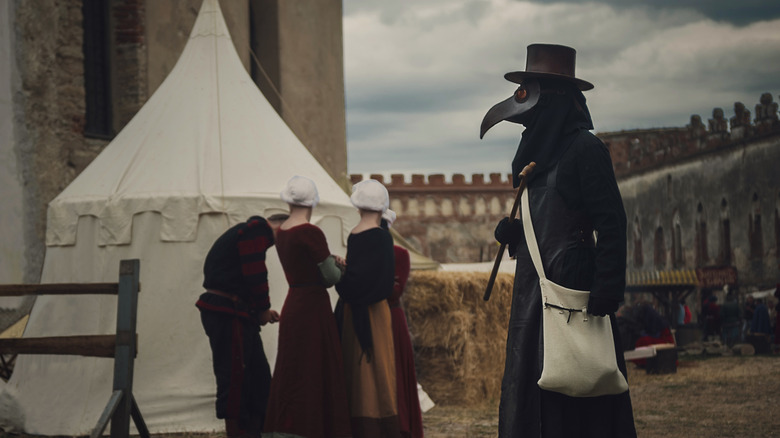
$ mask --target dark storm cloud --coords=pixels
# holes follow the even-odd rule
[[[703,15],[716,21],[727,22],[738,26],[742,26],[757,21],[770,20],[780,17],[780,2],[773,0],[655,0],[651,1],[643,0],[596,0],[595,3],[607,4],[616,9],[635,8],[645,8],[649,11],[658,10],[674,10],[689,9],[697,11]],[[594,3],[594,0],[529,0],[533,2],[542,4],[563,3]]]
[[[777,102],[780,84],[780,21],[777,6],[767,4],[760,14],[754,10],[760,2],[732,3],[659,0],[652,4],[631,0],[618,4],[617,0],[521,2],[513,0],[405,0],[398,2],[371,0],[344,0],[344,10],[347,140],[350,172],[406,173],[505,172],[519,141],[523,127],[509,123],[498,124],[480,141],[479,125],[488,108],[511,95],[516,86],[502,79],[505,72],[524,69],[527,43],[544,42],[574,46],[577,50],[577,76],[595,83],[596,88],[586,94],[597,132],[686,126],[694,113],[707,120],[715,107],[722,107],[727,117],[732,117],[734,102],[740,101],[752,112],[762,92],[770,92]]]
[[[441,81],[426,81],[417,83],[375,84],[371,86],[354,88],[347,93],[347,110],[352,111],[370,110],[381,112],[395,112],[414,113],[435,111],[440,108],[451,108],[456,106],[466,98],[463,93],[455,84]]]

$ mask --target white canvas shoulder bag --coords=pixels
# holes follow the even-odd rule
[[[574,397],[591,397],[622,393],[628,390],[628,384],[617,365],[611,322],[609,318],[587,314],[587,305],[590,292],[566,288],[546,279],[538,245],[530,215],[528,190],[522,196],[522,209],[523,227],[530,255],[538,274],[542,296],[543,352],[544,356],[542,373],[538,383],[540,388]]]

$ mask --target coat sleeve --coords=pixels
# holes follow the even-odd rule
[[[617,301],[622,301],[624,297],[627,248],[626,215],[614,173],[610,156],[606,147],[597,137],[590,135],[581,149],[577,160],[582,199],[582,203],[590,218],[597,235],[595,254],[595,269],[591,292],[593,296],[607,298]]]
[[[266,251],[274,242],[272,232],[264,218],[252,217],[244,226],[238,230],[238,239],[237,244],[243,279],[246,288],[244,298],[252,314],[256,314],[270,308],[271,304],[269,295],[268,276],[266,264]]]

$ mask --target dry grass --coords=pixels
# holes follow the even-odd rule
[[[416,351],[418,378],[437,406],[424,415],[426,437],[492,437],[497,435],[497,408],[504,363],[506,332],[511,304],[512,276],[499,273],[491,300],[486,303],[481,299],[489,274],[444,272],[415,272],[410,280],[405,296],[405,306]],[[780,437],[780,356],[725,357],[717,356],[682,356],[676,374],[649,375],[632,364],[628,365],[637,436],[644,438],[743,437]]]
[[[506,334],[511,304],[512,275],[499,274],[490,301],[484,302],[482,298],[489,274],[446,272],[415,272],[410,279],[403,299],[415,349],[419,381],[437,405],[423,416],[426,438],[459,437],[496,437],[497,433],[500,384],[503,374]],[[640,438],[749,437],[780,437],[780,356],[723,357],[719,356],[682,356],[676,374],[649,375],[629,363],[628,370],[636,428]],[[175,438],[222,438],[224,434],[182,434],[160,435]],[[10,436],[0,432],[0,438]]]
[[[491,298],[487,303],[482,298],[490,274],[484,273],[437,272],[414,272],[410,279],[404,297],[404,305],[414,346],[418,372],[418,379],[432,398],[446,405],[456,404],[467,405],[498,399],[503,366],[513,277],[506,274],[498,274]]]
[[[780,417],[778,407],[780,400],[780,356],[755,356],[751,357],[682,357],[676,374],[650,375],[630,364],[628,368],[636,427],[639,438],[757,437],[780,437]],[[469,406],[446,405],[443,400],[438,400],[439,404],[423,416],[426,438],[497,437],[497,402],[474,403]],[[224,433],[208,434],[180,433],[180,434],[154,435],[159,438],[225,438]],[[27,435],[6,434],[0,431],[0,438],[27,438]]]
[[[649,375],[632,364],[628,366],[636,429],[640,438],[754,437],[780,437],[780,356],[755,356],[751,357],[682,357],[676,374]],[[477,406],[437,406],[424,415],[426,438],[459,437],[497,437],[498,416],[496,403],[484,403]]]

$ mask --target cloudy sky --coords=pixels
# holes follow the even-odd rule
[[[503,73],[525,69],[526,45],[539,42],[568,45],[577,49],[576,76],[594,83],[595,89],[585,93],[597,132],[660,127],[681,127],[689,123],[690,115],[699,114],[706,123],[714,107],[722,107],[729,118],[733,115],[733,102],[741,101],[752,111],[762,92],[771,92],[776,102],[780,93],[780,2],[773,0],[605,0],[585,1],[443,0],[344,0],[344,43],[349,173],[450,173],[507,172],[523,129],[521,125],[502,122],[479,140],[479,124],[490,106],[510,96],[517,86],[503,79]]]

